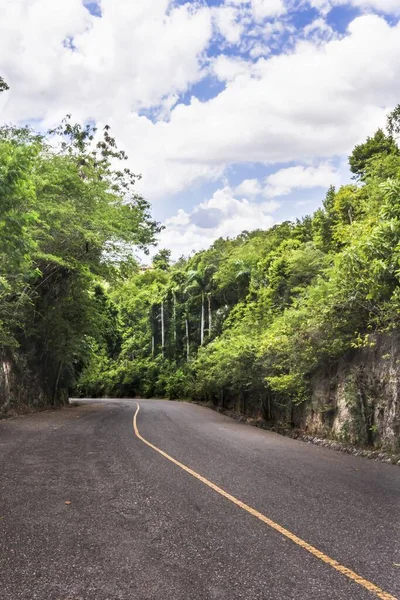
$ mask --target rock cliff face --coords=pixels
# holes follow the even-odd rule
[[[0,416],[12,412],[17,412],[29,409],[38,409],[57,404],[63,404],[68,398],[67,390],[62,389],[62,385],[55,386],[54,376],[49,376],[48,370],[44,367],[36,365],[23,355],[17,355],[13,356],[4,353],[0,355]]]
[[[284,398],[279,401],[262,393],[258,398],[253,395],[245,395],[241,398],[220,398],[216,403],[219,407],[259,419],[264,419],[270,425],[287,430],[291,427],[311,436],[324,437],[359,446],[380,449],[393,453],[400,453],[400,333],[371,336],[369,347],[351,351],[335,363],[317,372],[310,381],[310,399],[299,405],[292,405]]]
[[[400,334],[380,335],[371,340],[373,346],[356,350],[341,359],[327,370],[316,374],[312,381],[312,395],[310,401],[295,411],[295,424],[309,433],[329,437],[356,444],[380,447],[392,451],[399,451],[400,445]]]

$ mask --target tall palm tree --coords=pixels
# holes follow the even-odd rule
[[[235,277],[238,289],[239,297],[245,290],[247,294],[247,291],[249,286],[251,275],[251,265],[247,261],[241,260],[235,261],[235,266],[237,269],[236,277]]]
[[[212,329],[212,317],[211,298],[212,276],[216,269],[215,265],[208,265],[202,270],[192,270],[188,272],[187,280],[187,284],[184,292],[189,294],[199,292],[201,296],[201,308],[200,331],[200,345],[204,345],[205,317],[205,300],[206,294],[208,301],[208,308],[209,336]]]
[[[158,282],[152,286],[151,294],[150,317],[150,322],[152,338],[151,340],[152,350],[152,356],[155,357],[155,343],[156,333],[158,323],[160,324],[161,336],[161,352],[163,359],[165,355],[165,329],[165,288]]]
[[[204,341],[204,334],[205,312],[204,302],[205,294],[205,287],[206,285],[204,277],[200,272],[194,270],[188,271],[187,284],[184,292],[190,296],[199,292],[200,292],[201,296],[201,308],[200,331],[200,345],[203,345]]]
[[[208,303],[208,316],[209,332],[209,336],[211,335],[212,331],[212,317],[211,298],[211,293],[210,291],[207,295]]]
[[[171,275],[168,288],[172,295],[173,309],[172,317],[173,319],[173,337],[175,345],[177,341],[177,296],[181,291],[185,281],[185,274],[178,270],[171,273]]]
[[[161,310],[161,340],[162,354],[162,358],[164,358],[165,354],[165,331],[164,310],[164,300],[162,299],[160,304]]]
[[[217,270],[217,266],[214,264],[210,264],[205,267],[203,272],[203,276],[205,280],[205,291],[207,295],[208,309],[208,337],[210,337],[212,332],[213,323],[212,314],[212,294],[214,286],[214,282],[213,275]]]
[[[187,362],[191,361],[190,360],[190,342],[189,325],[188,314],[186,311],[185,316],[185,324],[186,342],[186,346]]]

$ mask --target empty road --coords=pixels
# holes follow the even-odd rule
[[[157,400],[139,400],[140,410],[134,400],[86,401],[79,406],[0,421],[0,595],[3,600],[250,600],[364,600],[400,598],[400,468],[350,456],[253,428],[196,405]]]

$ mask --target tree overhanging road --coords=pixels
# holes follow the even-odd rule
[[[137,436],[133,429],[136,401],[104,401],[0,422],[0,587],[4,600],[146,600],[217,599],[274,600],[400,598],[400,472],[396,467],[356,458],[252,428],[198,406],[181,403],[142,400],[137,418]],[[303,541],[363,578],[358,583],[303,547],[296,540]],[[245,505],[268,519],[264,522],[246,510]],[[295,539],[278,529],[283,526]],[[188,467],[187,472],[171,458]],[[140,437],[154,445],[150,448]]]

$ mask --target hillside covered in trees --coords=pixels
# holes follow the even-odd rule
[[[42,136],[26,128],[0,127],[0,411],[25,405],[40,406],[60,403],[68,398],[68,393],[76,384],[82,368],[91,360],[94,340],[103,345],[112,324],[106,312],[107,299],[98,283],[107,280],[111,282],[116,275],[116,265],[129,263],[133,243],[145,249],[160,228],[150,217],[149,204],[134,192],[135,175],[124,165],[125,155],[117,149],[107,127],[101,134],[89,126],[82,128],[66,119],[59,128]],[[118,338],[120,331],[109,332],[109,338]],[[123,162],[120,170],[113,165]]]
[[[3,408],[23,404],[41,405],[61,402],[71,391],[86,396],[132,396],[189,398],[235,408],[244,413],[293,424],[301,407],[311,407],[319,375],[330,378],[330,389],[338,385],[331,376],[338,364],[384,345],[398,333],[400,309],[400,152],[396,142],[400,132],[400,106],[388,116],[387,131],[379,130],[355,149],[348,160],[355,181],[336,190],[331,186],[319,210],[297,222],[284,222],[267,230],[245,231],[235,239],[219,239],[208,249],[171,264],[169,249],[160,250],[146,269],[132,258],[134,246],[146,249],[154,242],[160,226],[151,219],[148,203],[134,192],[135,176],[126,167],[115,168],[116,162],[125,160],[106,127],[101,136],[95,130],[72,125],[68,119],[56,130],[44,136],[25,129],[3,127],[0,131],[0,289],[1,401]],[[385,382],[370,380],[361,361],[346,378],[344,393],[352,422],[340,426],[340,437],[374,445],[385,441],[382,426],[390,430],[390,446],[399,442],[399,405],[378,400]],[[337,399],[327,399],[318,410],[329,420]],[[380,358],[396,372],[397,354],[380,352]]]
[[[351,360],[355,355],[378,347],[382,336],[393,336],[399,327],[400,303],[400,152],[395,140],[399,133],[399,107],[388,117],[387,132],[379,130],[363,144],[356,147],[348,160],[355,181],[336,190],[330,187],[321,207],[313,215],[294,222],[284,222],[265,231],[244,232],[235,239],[219,239],[208,249],[170,265],[169,250],[159,250],[150,269],[131,268],[112,283],[99,283],[97,293],[104,305],[104,318],[109,334],[102,340],[91,339],[92,355],[81,376],[78,388],[82,395],[102,395],[191,398],[238,409],[246,413],[291,423],[297,408],[311,403],[316,375],[331,372],[344,356]],[[340,437],[371,444],[385,437],[379,430],[390,412],[390,444],[397,444],[399,432],[399,407],[380,405],[383,381],[371,383],[359,364],[353,373],[347,376],[345,394],[351,422],[341,426]],[[329,415],[334,409],[326,398],[322,411]],[[382,351],[387,365],[396,358]]]

